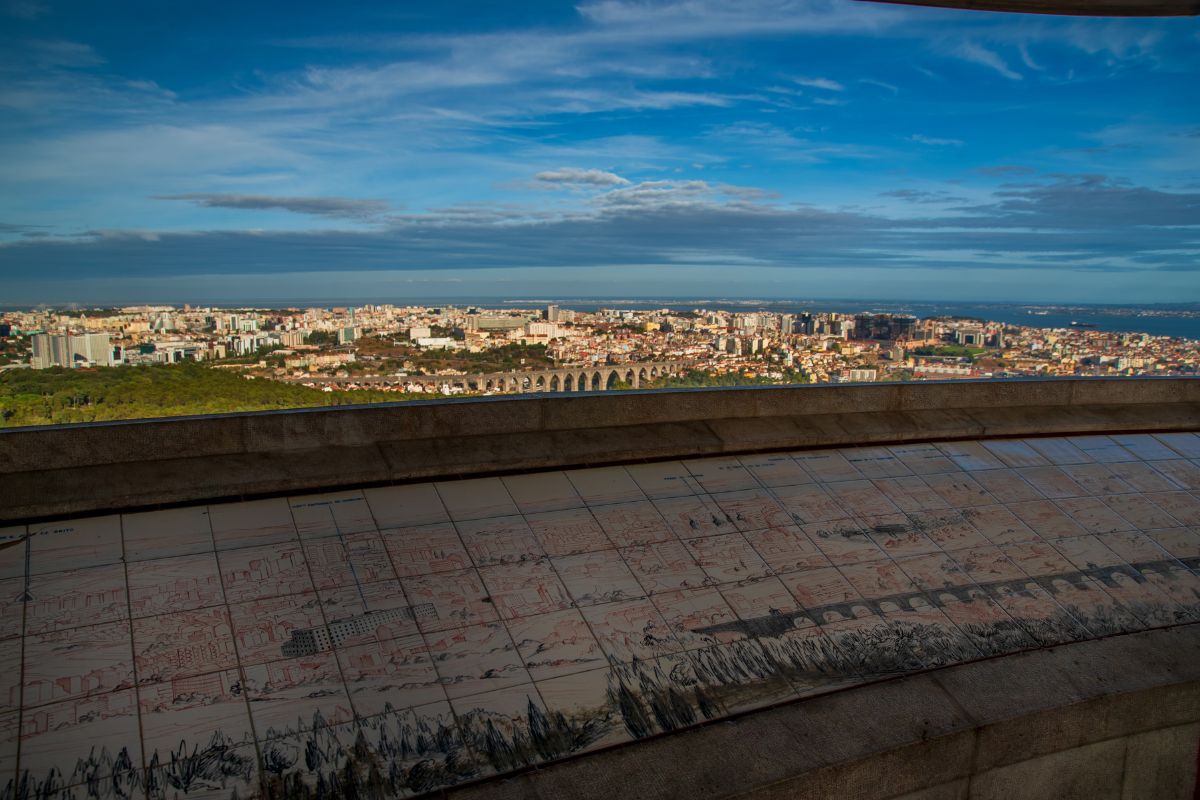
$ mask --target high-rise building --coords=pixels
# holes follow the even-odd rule
[[[36,369],[43,369],[55,366],[71,367],[78,366],[114,366],[112,343],[107,335],[98,333],[73,335],[47,334],[43,333],[32,336],[32,351],[31,366]]]
[[[559,322],[559,306],[552,304],[547,306],[543,314],[544,320],[550,322]]]

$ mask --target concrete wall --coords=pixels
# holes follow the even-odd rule
[[[1200,625],[1194,624],[979,661],[802,701],[541,768],[509,779],[448,791],[449,800],[666,800],[710,798],[820,800],[1183,800],[1195,797],[1200,736]]]
[[[967,437],[1187,429],[1200,428],[1200,378],[977,381],[711,389],[450,400],[0,430],[0,521],[39,518],[87,512],[475,474],[724,453]]]

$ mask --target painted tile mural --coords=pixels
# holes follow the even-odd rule
[[[1082,639],[1200,621],[1200,434],[971,441],[713,458],[410,485],[9,527],[0,536],[0,800],[153,800],[412,796],[888,676]]]

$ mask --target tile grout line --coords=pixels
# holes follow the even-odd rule
[[[221,584],[223,606],[230,630],[241,694],[255,754],[258,777],[257,783],[260,793],[267,794],[265,761],[254,718],[250,706],[246,675],[240,652],[238,632],[234,622],[232,610],[225,584],[225,576],[216,542],[217,537],[210,506],[205,506],[205,515],[213,548],[212,555],[217,565],[218,580]]]

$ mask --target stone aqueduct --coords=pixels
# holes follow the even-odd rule
[[[431,387],[450,386],[473,392],[521,393],[542,392],[564,393],[608,390],[620,382],[638,389],[643,382],[682,373],[690,366],[684,362],[644,362],[612,365],[566,367],[561,369],[521,372],[451,375],[345,377],[309,377],[289,379],[289,381],[308,385],[371,388],[391,388],[398,389],[415,384]]]

